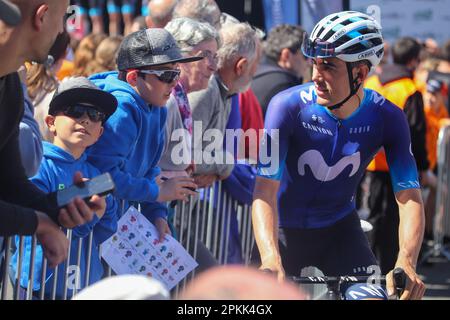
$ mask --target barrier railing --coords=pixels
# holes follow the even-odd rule
[[[253,241],[250,206],[241,204],[229,196],[222,188],[222,183],[218,182],[213,186],[201,190],[199,196],[189,198],[189,202],[178,202],[174,209],[173,222],[178,240],[199,263],[197,271],[215,264],[228,264],[231,255],[234,263],[248,264]],[[89,285],[91,277],[91,261],[93,245],[93,232],[86,237],[77,239],[77,245],[69,247],[68,259],[53,270],[52,279],[47,275],[48,266],[35,237],[10,237],[5,240],[5,257],[2,268],[1,300],[42,300],[69,299],[82,288]],[[195,276],[196,269],[173,290],[175,297],[185,285]],[[85,247],[85,269],[81,264],[83,249],[83,244],[87,241],[87,251]],[[105,264],[104,277],[111,276],[114,272]],[[66,234],[69,241],[72,242],[73,234],[72,230],[68,230]],[[10,266],[13,259],[17,269],[15,274]],[[80,269],[85,271],[81,280]]]
[[[448,260],[450,260],[450,244],[446,245],[444,240],[450,238],[450,199],[449,195],[450,185],[450,124],[441,128],[438,137],[437,153],[438,175],[436,197],[436,207],[433,222],[433,242],[431,248],[423,254],[420,262],[424,262],[431,257],[444,257]]]

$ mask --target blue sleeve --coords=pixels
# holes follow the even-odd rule
[[[224,188],[231,196],[234,199],[241,203],[251,205],[253,198],[253,194],[255,183],[255,169],[249,165],[245,164],[236,164],[230,176],[222,182]]]
[[[384,125],[383,136],[383,145],[386,153],[386,157],[390,172],[391,180],[394,192],[414,188],[420,188],[416,163],[411,147],[411,143],[409,127],[403,111],[399,108],[389,104],[383,110],[383,121]]]
[[[108,120],[105,125],[105,129],[103,134],[99,141],[89,149],[89,162],[100,169],[103,172],[109,172],[112,176],[116,186],[115,196],[121,199],[140,202],[156,200],[159,194],[159,189],[154,179],[142,178],[135,178],[131,173],[126,172],[125,165],[128,156],[137,140],[138,130],[138,115],[131,113],[133,109],[123,98],[117,110]],[[155,175],[155,172],[150,172],[150,176]]]
[[[95,226],[93,235],[95,240],[95,244],[101,244],[111,236],[117,231],[118,212],[118,200],[111,195],[106,196],[106,209],[105,213],[98,223]]]
[[[24,114],[19,127],[19,144],[22,162],[27,177],[34,176],[38,171],[43,155],[43,150],[42,139],[37,122],[34,118],[34,108],[26,93],[26,88],[23,86],[24,98]]]
[[[167,207],[164,203],[162,203],[155,201],[149,201],[141,203],[142,214],[150,221],[153,222],[156,218],[160,218],[167,219],[168,212]],[[157,159],[160,159],[164,148],[165,133],[164,126],[159,135],[159,139],[160,143],[157,152]],[[159,175],[161,171],[159,167],[153,167],[147,175],[147,178],[154,181],[155,177]],[[159,187],[157,186],[157,187],[159,191]]]
[[[289,139],[292,133],[292,126],[295,118],[292,115],[295,103],[287,92],[282,92],[274,97],[269,104],[265,118],[264,133],[260,143],[257,171],[258,176],[264,177],[269,179],[280,180],[282,175],[289,146]]]
[[[45,193],[49,193],[55,191],[56,189],[57,188],[52,188],[52,183],[53,179],[51,177],[49,173],[49,169],[46,161],[43,161],[40,166],[38,171],[35,176],[31,177],[30,180],[36,186]]]
[[[151,222],[153,223],[154,222],[156,218],[162,218],[167,220],[168,211],[167,207],[164,203],[156,202],[151,202],[149,203],[142,203],[141,206],[141,211],[144,216]]]

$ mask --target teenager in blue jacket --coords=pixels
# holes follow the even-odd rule
[[[189,195],[197,194],[188,188],[197,188],[191,177],[177,177],[160,182],[157,178],[160,173],[158,165],[164,144],[166,113],[165,105],[180,74],[177,64],[199,60],[202,57],[183,57],[173,37],[165,29],[153,28],[135,32],[124,38],[118,53],[118,71],[93,75],[90,79],[103,90],[115,96],[118,101],[118,109],[105,124],[105,130],[100,140],[88,150],[88,159],[103,172],[110,172],[116,184],[115,196],[125,201],[124,210],[128,208],[131,202],[140,203],[142,213],[157,227],[161,241],[166,233],[171,234],[167,222],[167,208],[163,202],[175,200],[187,200]]]

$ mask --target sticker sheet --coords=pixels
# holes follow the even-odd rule
[[[101,256],[117,274],[140,274],[152,277],[164,283],[169,290],[176,286],[183,279],[194,269],[199,265],[193,258],[177,240],[167,234],[163,242],[159,242],[157,230],[153,224],[148,221],[145,217],[132,206],[118,222],[118,231],[101,245]]]

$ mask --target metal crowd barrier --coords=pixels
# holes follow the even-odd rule
[[[196,260],[199,256],[198,248],[202,246],[207,248],[218,264],[227,264],[228,260],[230,236],[230,228],[232,224],[237,225],[238,234],[240,239],[240,248],[242,263],[249,264],[250,253],[254,240],[251,222],[251,207],[239,203],[222,190],[222,183],[218,182],[213,186],[202,190],[200,196],[190,197],[189,202],[178,202],[174,209],[174,225],[179,241]],[[31,251],[29,257],[29,270],[22,270],[22,261],[25,261],[24,245],[26,237],[18,237],[18,242],[16,246],[16,237],[5,238],[5,251],[0,282],[1,288],[0,300],[42,300],[69,299],[79,291],[77,283],[82,284],[82,288],[89,284],[93,233],[86,237],[78,240],[77,253],[77,265],[68,265],[68,259],[53,270],[53,281],[46,281],[47,261],[43,258],[40,276],[40,291],[32,291],[34,279],[37,243],[36,237],[31,237]],[[80,267],[83,241],[88,241],[86,268],[84,279],[78,279],[74,276],[79,274],[73,271]],[[195,275],[195,269],[172,291],[175,297]],[[13,254],[17,250],[17,275],[15,279],[11,279],[13,275],[9,267]],[[57,296],[57,280],[63,276],[63,296]],[[20,286],[20,277],[25,272],[29,275],[26,289]],[[104,277],[108,277],[113,274],[112,270],[104,263],[105,269]],[[72,231],[66,231],[68,240],[72,241]],[[68,294],[68,290],[72,290],[72,295]],[[69,250],[68,257],[72,256]],[[62,268],[62,272],[58,269]]]
[[[421,259],[421,263],[432,257],[443,257],[450,261],[450,244],[445,244],[445,239],[450,239],[450,199],[449,195],[450,185],[450,124],[441,128],[438,137],[437,154],[438,176],[436,196],[436,208],[433,223],[433,243],[430,249],[424,253]]]

